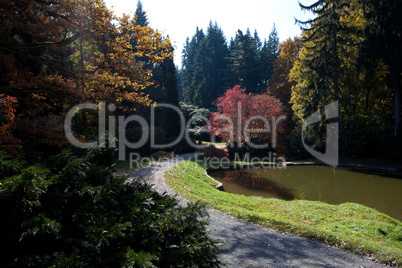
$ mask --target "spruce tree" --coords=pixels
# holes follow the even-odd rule
[[[394,135],[398,144],[399,154],[402,155],[402,122],[401,118],[402,114],[402,92],[401,94],[402,69],[402,1],[398,0],[359,0],[363,8],[365,17],[368,22],[365,31],[366,39],[363,44],[363,50],[361,51],[362,61],[365,65],[365,67],[370,69],[375,72],[378,61],[382,61],[389,66],[388,84],[394,91]]]
[[[261,64],[263,80],[263,85],[266,87],[268,83],[272,76],[273,70],[273,62],[278,58],[279,54],[278,45],[279,47],[279,39],[275,24],[274,24],[273,28],[269,36],[268,41],[265,40],[262,48],[260,52]]]
[[[315,72],[315,77],[314,84],[311,85],[311,89],[315,91],[316,98],[314,101],[313,110],[316,110],[321,100],[339,100],[340,96],[339,77],[342,70],[338,51],[342,45],[348,46],[348,41],[342,38],[350,31],[341,20],[341,15],[349,5],[348,1],[340,0],[320,0],[309,6],[305,6],[299,3],[301,9],[313,12],[317,17],[311,20],[305,21],[295,20],[300,24],[302,29],[306,32],[303,42],[311,42],[315,44],[307,48],[312,52],[307,64]]]
[[[247,92],[254,93],[259,93],[262,88],[262,77],[260,61],[259,57],[258,44],[259,38],[257,39],[252,36],[248,28],[246,34],[245,34],[240,30],[237,32],[234,40],[231,45],[230,64],[231,76],[233,76],[231,86],[238,85],[244,88],[246,88]]]
[[[178,107],[179,105],[179,101],[178,82],[176,72],[176,67],[174,63],[173,59],[167,59],[162,63],[160,68],[162,69],[161,75],[158,79],[159,85],[162,89],[162,90],[166,91],[166,96],[164,102],[173,106]],[[178,136],[180,132],[180,115],[171,109],[167,108],[162,111],[163,113],[164,121],[161,123],[165,132],[169,136]]]
[[[351,36],[356,34],[357,28],[353,26],[345,19],[348,15],[351,8],[351,2],[347,0],[320,0],[309,6],[305,6],[299,3],[300,7],[304,10],[313,12],[317,18],[305,21],[295,20],[301,25],[301,29],[304,31],[302,40],[305,48],[302,65],[308,70],[305,75],[309,78],[308,83],[303,85],[304,91],[304,101],[300,107],[306,115],[310,115],[327,105],[337,100],[339,105],[336,109],[339,116],[335,118],[338,125],[339,144],[341,145],[340,152],[348,150],[347,146],[350,141],[350,135],[348,128],[353,127],[349,120],[351,111],[350,101],[355,93],[349,92],[343,84],[341,88],[341,82],[346,81],[347,73],[353,73],[353,66],[349,66],[346,62],[348,50],[353,50],[356,46]],[[325,135],[325,128],[320,122],[314,131],[309,131],[314,140],[321,140],[316,137]],[[319,147],[323,148],[324,144],[322,142]]]
[[[136,21],[136,25],[144,26],[148,26],[149,23],[148,20],[146,13],[143,9],[143,6],[141,0],[138,0],[136,9],[135,14]]]
[[[223,95],[226,90],[230,87],[227,80],[228,72],[228,62],[229,50],[227,44],[226,39],[221,29],[216,22],[213,25],[211,21],[207,30],[206,46],[210,49],[212,54],[210,58],[210,62],[207,63],[206,69],[210,75],[210,88],[208,89],[209,93],[204,99],[203,103],[204,103],[203,107],[211,107],[213,102],[219,97]]]
[[[198,52],[198,49],[202,41],[206,37],[202,29],[200,30],[197,26],[195,35],[192,37],[191,41],[187,37],[186,43],[183,49],[182,64],[181,77],[182,75],[182,83],[184,102],[194,104],[195,90],[193,87],[196,83],[196,78],[197,72],[196,74],[197,68],[195,62],[196,56]]]
[[[143,68],[152,70],[153,75],[152,80],[154,81],[154,85],[145,89],[146,94],[149,94],[150,99],[157,103],[168,104],[178,107],[178,89],[176,73],[176,69],[172,58],[165,60],[162,64],[156,65],[152,64],[144,57],[137,59],[143,62]],[[178,135],[180,118],[179,115],[170,109],[165,108],[157,109],[155,111],[155,127],[162,127],[166,136],[174,136]],[[137,3],[137,8],[135,14],[136,20],[136,24],[144,27],[149,25],[146,12],[143,9],[142,2],[139,0]],[[138,111],[144,116],[148,117],[150,112],[149,107],[139,107]],[[172,51],[173,47],[171,47]]]
[[[183,52],[182,82],[184,102],[206,108],[212,107],[213,103],[218,97],[222,95],[229,85],[227,81],[227,58],[229,54],[229,50],[227,46],[226,40],[220,27],[215,23],[210,22],[206,34],[197,28],[196,32],[191,41],[187,40]]]

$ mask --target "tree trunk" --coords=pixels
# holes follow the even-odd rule
[[[401,138],[401,90],[400,77],[397,71],[394,76],[395,81],[395,118],[394,129],[396,153],[396,157],[399,159],[402,153],[401,148],[402,141]]]
[[[396,138],[400,138],[401,126],[401,101],[400,86],[397,84],[395,88],[395,126],[394,131],[395,129],[395,133],[394,133]]]

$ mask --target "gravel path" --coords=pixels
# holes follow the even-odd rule
[[[255,225],[221,213],[214,210],[209,210],[210,218],[209,228],[211,231],[211,237],[215,239],[224,240],[226,245],[220,250],[220,260],[229,267],[343,267],[382,267],[377,263],[372,261],[366,256],[359,256],[343,250],[325,245],[296,235],[284,233]],[[174,159],[148,165],[130,175],[128,181],[138,179],[153,185],[156,191],[174,196],[174,191],[165,185],[164,172],[172,168],[177,164],[183,161],[194,157],[194,154],[185,154]],[[185,205],[187,202],[184,198],[177,196],[181,205]]]

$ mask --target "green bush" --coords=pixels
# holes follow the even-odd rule
[[[19,174],[3,180],[0,189],[0,205],[2,212],[0,227],[3,231],[0,243],[0,267],[67,267],[191,267],[195,266],[208,267],[218,266],[217,254],[218,248],[215,241],[209,239],[207,231],[207,214],[203,204],[195,203],[183,208],[179,206],[176,200],[166,195],[158,194],[147,185],[139,182],[125,183],[125,179],[115,179],[108,165],[110,161],[110,151],[106,149],[96,149],[90,151],[86,157],[78,158],[65,151],[57,157],[53,158],[48,168],[28,167]]]
[[[25,164],[25,162],[20,159],[16,158],[11,158],[0,151],[0,181],[5,178],[8,177],[15,175],[21,172],[22,169]]]

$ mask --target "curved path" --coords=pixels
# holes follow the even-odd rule
[[[359,256],[349,252],[322,244],[315,241],[292,234],[284,233],[255,225],[221,213],[214,210],[208,210],[210,217],[209,229],[211,230],[211,238],[222,240],[226,243],[220,251],[220,260],[229,267],[343,267],[381,267],[381,265],[371,260],[366,256]],[[186,154],[173,159],[151,164],[131,174],[128,180],[141,180],[153,185],[154,189],[159,192],[175,196],[174,191],[165,185],[164,172],[172,168],[177,164],[190,158],[194,157],[194,154]],[[181,204],[184,205],[188,202],[184,198],[177,196]]]

